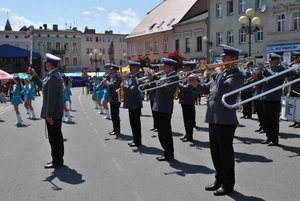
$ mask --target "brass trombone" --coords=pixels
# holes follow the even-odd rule
[[[135,78],[137,83],[140,84],[141,83],[145,83],[149,82],[148,77],[146,76],[143,77],[139,78],[135,77],[137,78]],[[160,71],[159,71],[153,74],[153,76],[158,76],[163,74],[163,70],[162,70]]]
[[[182,82],[187,80],[187,78],[183,79],[179,79],[178,81],[167,83],[167,82],[161,85],[153,87],[147,88],[149,89],[144,89],[145,87],[155,83],[157,83],[157,81],[165,81],[173,78],[179,76],[181,77],[186,75],[189,74],[194,73],[198,74],[203,71],[204,67],[203,65],[206,65],[206,70],[212,70],[216,68],[221,66],[225,66],[225,68],[230,69],[239,68],[247,62],[253,58],[251,57],[241,59],[227,62],[226,62],[215,64],[209,64],[211,65],[203,64],[203,63],[197,67],[197,68],[190,71],[184,72],[179,72],[178,74],[158,80],[154,80],[146,83],[140,84],[138,89],[142,92],[145,92],[157,89],[163,87]],[[233,64],[238,64],[233,66],[232,67]]]
[[[231,105],[229,104],[225,101],[226,97],[227,97],[240,92],[246,89],[250,88],[259,84],[267,81],[274,78],[295,70],[300,70],[300,64],[296,65],[294,65],[294,66],[273,75],[257,81],[245,86],[227,93],[222,96],[222,101],[224,105],[228,108],[232,109],[256,99],[264,96],[280,89],[285,88],[285,87],[300,81],[300,77],[296,79],[285,83],[279,86],[269,90],[257,95],[250,98],[236,103]]]

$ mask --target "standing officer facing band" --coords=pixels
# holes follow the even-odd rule
[[[280,89],[276,91],[266,95],[262,97],[263,105],[263,120],[264,130],[266,133],[267,139],[260,144],[267,144],[270,146],[278,145],[279,141],[279,121],[281,109],[281,102],[282,90]],[[285,70],[285,68],[280,64],[280,60],[281,56],[272,52],[269,59],[270,65],[270,69],[260,69],[262,72],[263,78],[268,77],[277,73]],[[282,75],[274,78],[262,84],[262,92],[264,92],[279,86],[283,84],[286,76]]]
[[[185,81],[180,83],[178,87],[180,92],[179,95],[179,103],[181,104],[183,116],[185,130],[186,134],[185,135],[181,140],[184,142],[193,141],[193,129],[195,122],[195,105],[194,103],[195,99],[195,95],[193,92],[193,86],[188,83],[189,82]],[[191,71],[192,70],[196,67],[196,63],[195,62],[187,61],[183,61],[183,72]],[[192,74],[190,73],[184,75],[184,77],[187,77]]]
[[[129,61],[128,61],[130,68],[130,75],[128,81],[127,79],[123,85],[123,83],[120,85],[124,87],[125,96],[124,101],[124,108],[127,108],[129,112],[129,116],[130,124],[133,136],[133,142],[129,143],[130,148],[131,147],[136,147],[141,145],[141,122],[140,120],[142,104],[142,98],[141,93],[138,89],[138,84],[136,80],[136,78],[140,78],[141,76],[139,72],[139,68],[141,64],[139,62]]]
[[[174,97],[178,84],[173,84],[166,86],[162,86],[169,82],[173,82],[179,79],[175,71],[174,70],[174,66],[178,63],[174,60],[166,58],[161,59],[163,63],[163,67],[164,75],[152,86],[161,86],[163,87],[157,89],[154,100],[153,109],[156,113],[155,117],[157,120],[158,137],[164,151],[164,155],[156,158],[159,161],[166,161],[174,159],[174,155],[173,138],[172,134],[171,121],[173,109],[174,101],[173,102]],[[153,80],[153,76],[150,74],[148,74],[148,78],[150,81]],[[167,78],[172,76],[172,78]]]
[[[118,66],[114,64],[110,64],[111,66],[110,71],[111,69],[111,73],[109,78],[108,79],[106,84],[108,92],[108,100],[110,103],[111,117],[113,124],[113,131],[108,133],[111,135],[119,135],[120,133],[120,120],[119,113],[120,103],[118,99],[118,95],[116,91],[119,88],[122,81],[122,80],[119,74],[118,75],[119,66]]]
[[[62,131],[61,131],[63,112],[63,81],[61,77],[57,68],[59,63],[61,59],[51,54],[47,53],[45,62],[46,68],[49,72],[45,79],[41,80],[37,75],[33,68],[29,68],[28,72],[33,75],[32,79],[35,84],[42,88],[43,94],[43,104],[41,114],[41,118],[45,119],[47,127],[48,133],[49,142],[51,147],[52,161],[47,163],[44,168],[53,168],[57,167],[62,166],[64,162],[63,158],[64,154],[64,148]]]
[[[235,182],[234,165],[234,155],[233,144],[232,146],[235,131],[237,127],[238,121],[236,115],[236,110],[227,108],[222,103],[222,95],[239,88],[243,85],[244,79],[242,74],[235,65],[227,65],[223,71],[218,73],[214,81],[214,85],[211,91],[211,95],[208,103],[205,121],[209,124],[209,133],[211,156],[216,171],[215,178],[215,182],[211,185],[207,186],[205,189],[209,191],[215,191],[213,195],[225,195],[233,191]],[[223,54],[222,61],[225,62],[237,60],[240,52],[240,50],[223,44]],[[209,86],[204,84],[199,84],[195,76],[190,76],[189,83],[195,87],[195,92],[209,93]],[[226,102],[231,104],[236,102],[238,94],[227,97]]]

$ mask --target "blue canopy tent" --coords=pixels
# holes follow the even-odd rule
[[[0,45],[0,58],[2,61],[0,68],[10,73],[14,73],[25,72],[29,66],[30,62],[29,61],[30,55],[30,51],[28,50],[13,46],[12,45],[4,44],[5,45]],[[40,74],[41,64],[41,56],[40,54],[36,52],[32,52],[33,62],[33,66],[36,70],[38,74]]]

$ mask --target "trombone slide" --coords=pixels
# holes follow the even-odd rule
[[[227,93],[222,96],[222,103],[228,108],[232,109],[256,99],[264,96],[278,90],[295,83],[299,81],[300,81],[300,77],[296,79],[283,84],[279,86],[269,90],[257,95],[250,98],[236,103],[231,105],[226,102],[225,99],[227,97],[240,92],[244,90],[259,84],[265,82],[269,80],[287,73],[294,70],[298,69],[300,66],[297,65],[297,66],[292,67],[280,72],[273,75],[260,80],[248,85],[235,90]]]

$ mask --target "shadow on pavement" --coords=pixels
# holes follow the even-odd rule
[[[251,162],[268,163],[273,162],[273,160],[272,160],[260,155],[249,154],[245,153],[235,152],[234,157],[235,157],[235,161],[238,163],[245,162]]]
[[[77,185],[82,183],[86,181],[82,179],[82,174],[81,174],[76,171],[77,170],[71,169],[67,166],[63,165],[65,166],[59,168],[55,168],[54,170],[49,177],[46,178],[42,181],[46,181],[52,184],[53,185],[52,189],[55,190],[62,190],[62,188],[61,188],[54,183],[53,181],[56,177],[59,181],[66,183],[74,185]]]
[[[248,196],[242,194],[242,193],[235,191],[227,196],[230,197],[234,200],[239,201],[263,201],[265,200],[257,197],[252,196]]]
[[[209,128],[208,127],[204,127],[197,126],[193,127],[197,130],[195,131],[200,131],[209,132]]]
[[[300,138],[300,135],[299,134],[291,133],[279,133],[279,137],[282,139],[296,138]]]
[[[210,148],[210,143],[206,141],[204,142],[196,140],[193,140],[190,145],[192,147],[194,147],[201,150],[203,148]]]
[[[297,155],[288,156],[291,158],[295,157],[300,156],[300,147],[296,147],[288,146],[280,144],[278,145],[276,145],[286,151],[291,152],[296,154]]]
[[[133,137],[128,135],[120,134],[115,136],[117,137],[115,138],[116,140],[127,141],[132,141],[133,139]]]
[[[166,175],[176,174],[183,177],[187,175],[188,174],[199,174],[197,173],[206,174],[213,174],[215,171],[207,167],[200,165],[195,165],[182,162],[179,161],[175,159],[173,160],[168,162],[172,168],[177,169],[174,171],[170,171],[172,172],[163,173]]]
[[[163,154],[163,151],[160,149],[153,147],[147,147],[143,145],[139,147],[136,147],[138,148],[132,150],[133,152],[137,152],[141,154],[141,155],[143,154],[154,155],[158,155]]]
[[[244,143],[245,144],[258,144],[263,140],[259,139],[251,138],[246,137],[234,136],[235,139],[240,141]],[[235,142],[234,144],[236,144]]]
[[[176,132],[172,132],[172,135],[175,137],[180,137],[184,135],[181,133]]]

